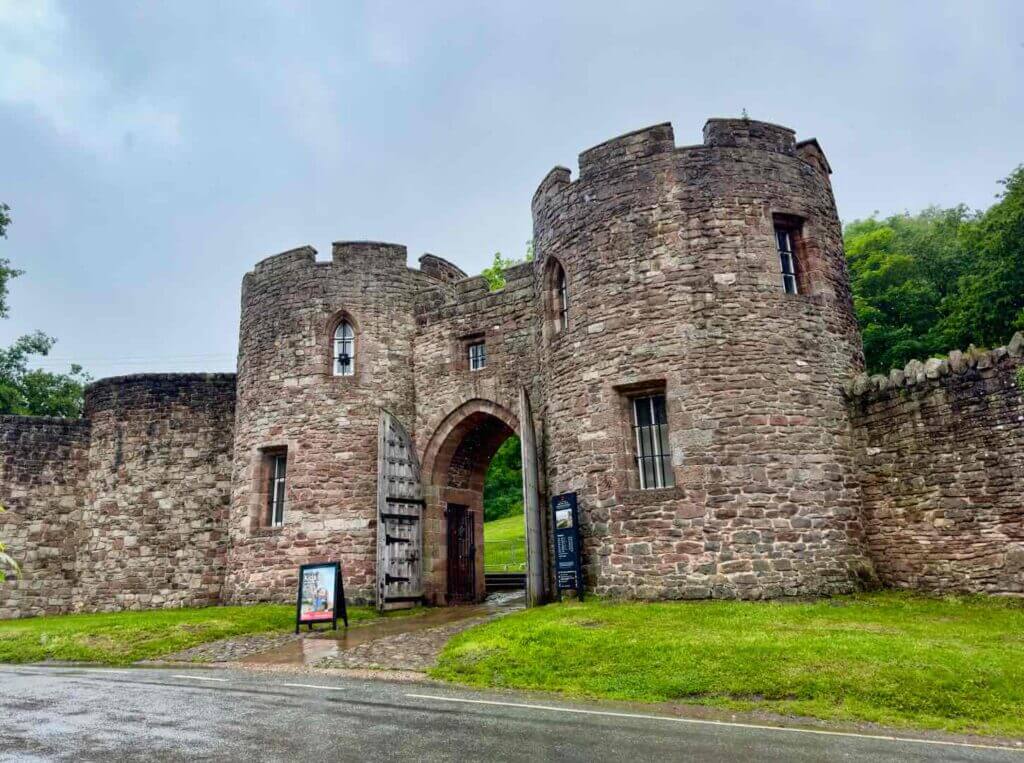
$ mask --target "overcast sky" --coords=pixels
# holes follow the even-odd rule
[[[976,208],[991,205],[1001,179],[1024,160],[1024,2],[665,2],[373,2],[76,2],[0,0],[0,200],[11,205],[14,222],[0,252],[27,273],[12,283],[11,318],[0,323],[0,345],[35,328],[60,338],[45,368],[80,361],[96,378],[130,371],[233,370],[241,276],[261,257],[309,243],[328,259],[331,240],[376,239],[406,244],[413,264],[424,251],[436,253],[477,274],[494,255],[522,256],[531,233],[529,202],[540,179],[557,163],[573,168],[580,150],[624,132],[671,120],[678,145],[698,143],[707,117],[748,115],[793,127],[800,138],[818,137],[830,160],[842,219],[964,202]]]

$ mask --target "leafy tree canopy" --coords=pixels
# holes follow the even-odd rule
[[[19,338],[9,348],[0,348],[0,414],[65,416],[76,417],[81,415],[84,387],[91,378],[77,365],[71,365],[69,372],[65,374],[28,368],[33,356],[46,356],[55,343],[55,339],[37,331]],[[0,317],[8,317],[8,283],[23,272],[13,268],[7,259],[0,258]],[[8,205],[0,203],[0,236],[6,237],[6,231],[11,222]]]
[[[1005,182],[1006,190],[986,213],[973,212],[963,205],[947,209],[932,207],[919,213],[854,221],[844,228],[844,241],[849,265],[856,313],[863,337],[868,371],[884,373],[914,358],[923,359],[971,344],[992,346],[1009,339],[1014,331],[1024,327],[1024,168],[1017,169]]]
[[[485,477],[483,501],[485,522],[523,512],[522,499],[521,453],[519,438],[511,435],[500,447],[492,459]]]
[[[504,274],[504,270],[524,262],[532,262],[534,258],[534,245],[532,239],[526,243],[526,253],[524,259],[520,260],[510,259],[504,259],[500,252],[496,252],[491,266],[482,270],[482,275],[485,279],[488,285],[489,291],[497,291],[505,287],[506,281]]]

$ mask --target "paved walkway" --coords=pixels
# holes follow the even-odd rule
[[[473,626],[487,621],[491,617],[478,617],[444,625],[387,636],[362,643],[348,649],[339,650],[336,654],[322,658],[312,665],[318,668],[353,668],[424,671],[433,666],[446,643],[455,635]]]
[[[493,594],[481,605],[430,609],[422,614],[382,619],[345,629],[299,634],[260,634],[234,637],[201,645],[166,656],[159,662],[179,662],[231,664],[242,667],[275,668],[357,669],[423,672],[431,667],[446,644],[457,633],[487,621],[522,609],[526,600],[522,592]]]

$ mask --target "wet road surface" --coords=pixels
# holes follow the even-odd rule
[[[1008,761],[1024,763],[1024,751],[774,728],[650,715],[616,706],[574,703],[532,696],[476,692],[431,684],[358,680],[326,675],[259,673],[239,670],[54,668],[5,666],[0,671],[0,760],[62,760],[91,761],[146,760],[541,761],[545,760],[716,761]]]

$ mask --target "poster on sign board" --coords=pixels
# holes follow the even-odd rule
[[[336,629],[339,616],[348,625],[340,562],[301,565],[299,570],[296,618],[296,633],[303,624],[311,628],[314,623],[328,622]]]

